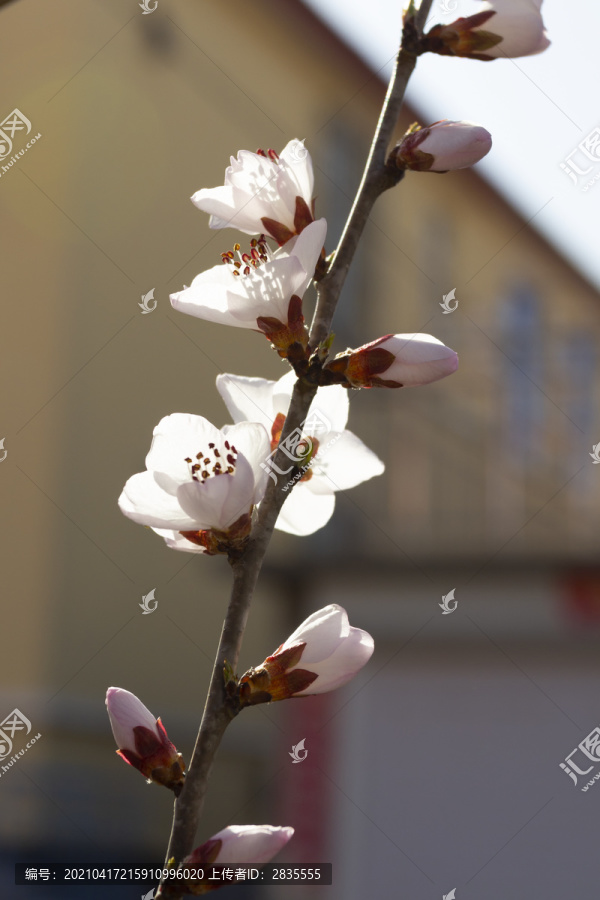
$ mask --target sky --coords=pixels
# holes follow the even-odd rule
[[[600,69],[597,49],[600,33],[600,0],[545,0],[541,8],[551,45],[543,54],[515,59],[484,62],[426,54],[420,58],[406,97],[420,114],[423,126],[443,118],[476,122],[486,127],[493,137],[493,149],[477,167],[541,233],[555,244],[589,278],[600,287],[600,140],[585,156],[579,146],[596,128],[600,139]],[[303,0],[321,17],[383,78],[389,79],[401,28],[403,0]],[[429,27],[481,10],[480,0],[434,0]],[[573,163],[584,174],[567,175],[561,164],[573,170]]]

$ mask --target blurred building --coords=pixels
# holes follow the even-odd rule
[[[591,843],[594,796],[582,797],[558,765],[596,724],[600,606],[598,475],[590,454],[598,437],[598,292],[474,171],[440,175],[412,173],[374,209],[334,321],[337,351],[389,333],[430,332],[458,351],[462,366],[452,378],[422,389],[353,394],[350,427],[386,461],[387,475],[341,496],[329,528],[303,540],[276,534],[253,609],[239,671],[260,661],[309,613],[330,602],[340,602],[377,640],[376,656],[356,681],[339,693],[246,712],[231,726],[216,764],[200,839],[233,822],[294,824],[298,834],[280,858],[298,864],[334,861],[334,884],[327,897],[438,897],[460,884],[459,896],[579,896],[597,882]],[[262,337],[174,314],[167,295],[219,260],[237,238],[233,231],[212,232],[187,197],[199,187],[219,184],[230,153],[305,138],[315,166],[317,211],[329,221],[327,248],[333,250],[357,186],[385,90],[383,82],[297,0],[193,4],[162,0],[152,15],[123,0],[20,0],[1,10],[2,117],[20,109],[40,138],[0,176],[5,301],[0,366],[5,387],[1,435],[7,455],[0,468],[5,527],[3,550],[5,639],[0,718],[19,708],[43,738],[0,779],[3,897],[63,896],[49,887],[11,888],[13,862],[162,862],[172,802],[117,760],[103,702],[110,683],[132,690],[159,716],[185,757],[191,754],[230,584],[225,560],[180,556],[120,515],[115,503],[126,478],[142,469],[153,427],[162,416],[179,410],[202,414],[219,425],[228,419],[213,382],[219,371],[278,378],[286,369]],[[303,737],[310,755],[294,766],[287,753]],[[155,589],[157,612],[144,617],[138,603]],[[153,288],[158,307],[145,315],[138,303]],[[459,604],[451,616],[437,606],[451,590]],[[440,304],[452,291],[459,306],[446,315]],[[110,889],[113,897],[140,895],[137,889]],[[101,888],[81,889],[77,896],[105,896]],[[411,110],[399,126],[398,136],[419,113]],[[316,896],[317,889],[296,888],[296,896]]]

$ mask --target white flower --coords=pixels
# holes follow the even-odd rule
[[[181,535],[210,553],[221,552],[214,543],[217,539],[226,543],[228,535],[233,543],[242,539],[250,532],[252,507],[262,499],[266,483],[266,474],[260,466],[270,449],[269,437],[262,425],[243,423],[218,429],[201,416],[176,413],[162,419],[155,429],[152,444],[146,459],[147,471],[132,476],[127,482],[119,499],[120,511],[135,521],[158,530],[165,539],[171,538],[170,546],[181,550]]]
[[[335,507],[335,491],[351,488],[383,472],[384,464],[352,432],[345,430],[349,409],[348,391],[344,388],[334,385],[320,389],[310,408],[303,428],[289,437],[286,444],[286,452],[289,462],[283,470],[277,472],[267,460],[264,467],[285,491],[291,489],[288,479],[296,466],[307,468],[283,506],[275,527],[280,530],[297,535],[308,535],[321,528],[329,521]],[[226,404],[234,422],[252,421],[261,423],[271,434],[271,450],[276,449],[284,419],[287,413],[295,380],[295,373],[289,372],[276,382],[257,378],[248,378],[226,374],[217,377],[217,387]]]
[[[286,146],[279,156],[273,151],[255,153],[244,150],[239,151],[237,159],[231,156],[230,164],[225,173],[224,186],[199,190],[190,198],[197,207],[211,215],[209,226],[215,229],[233,227],[248,234],[268,233],[281,244],[303,229],[313,219],[312,208],[314,179],[311,158],[301,141],[293,139]]]
[[[348,383],[354,387],[407,387],[428,384],[452,374],[458,367],[458,355],[433,336],[422,333],[387,335],[359,348],[336,357],[326,369],[342,373]]]
[[[180,868],[194,869],[216,864],[222,865],[263,864],[269,862],[293,836],[294,828],[265,825],[233,825],[219,831],[182,861]]]
[[[481,126],[462,121],[443,120],[432,125],[412,132],[404,137],[394,154],[396,164],[400,163],[411,169],[421,171],[445,172],[470,166],[482,159],[491,150],[492,138],[488,131]]]
[[[233,253],[223,255],[224,262],[196,276],[191,286],[171,295],[171,303],[176,310],[213,322],[261,331],[283,349],[285,342],[281,337],[277,342],[272,335],[285,330],[289,344],[295,340],[307,342],[308,337],[302,316],[301,299],[311,280],[324,243],[326,232],[326,220],[320,219],[310,225],[297,237],[271,255],[263,241],[257,242],[249,254],[244,254],[236,261]]]
[[[120,688],[112,687],[107,690],[106,705],[114,737],[118,748],[118,754],[129,764],[140,771],[145,777],[179,792],[184,780],[183,771],[185,767],[181,756],[170,741],[163,725],[134,694]]]
[[[541,13],[541,0],[486,0],[480,12],[467,17],[461,17],[447,25],[437,25],[423,38],[422,49],[441,54],[473,58],[486,61],[498,58],[512,58],[538,54],[551,45],[546,34]]]
[[[346,611],[337,604],[331,604],[309,616],[261,666],[244,674],[240,680],[240,697],[243,705],[250,705],[261,702],[322,693],[335,689],[349,682],[354,676],[369,660],[374,650],[374,639],[366,632],[350,625]]]

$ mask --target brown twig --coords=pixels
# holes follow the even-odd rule
[[[386,166],[386,161],[389,145],[400,114],[408,81],[415,67],[418,54],[418,42],[433,0],[423,0],[415,18],[405,26],[402,43],[396,61],[361,182],[338,247],[327,272],[318,284],[318,300],[311,328],[311,348],[315,349],[328,335],[336,306],[346,277],[368,218],[377,199],[385,191],[399,182],[404,174],[401,170],[394,171]]]
[[[225,690],[224,667],[226,661],[235,671],[254,589],[281,508],[288,495],[274,480],[270,480],[248,545],[242,557],[232,562],[234,577],[231,597],[221,636],[201,725],[183,789],[175,804],[173,824],[166,862],[173,858],[177,864],[191,852],[206,793],[212,763],[225,729],[236,713]],[[381,193],[398,182],[403,174],[386,168],[387,150],[399,115],[408,81],[416,63],[418,38],[433,0],[423,0],[419,11],[405,31],[361,184],[338,248],[327,271],[318,286],[319,296],[311,329],[310,346],[315,349],[327,336],[344,281],[372,207]],[[318,387],[299,379],[294,388],[280,443],[303,424]],[[275,467],[281,468],[287,459],[280,448],[273,460]],[[182,894],[173,894],[173,900],[179,900]]]

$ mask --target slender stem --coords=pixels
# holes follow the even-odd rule
[[[212,764],[224,732],[236,713],[226,695],[224,681],[224,666],[226,661],[235,671],[254,589],[281,507],[289,494],[281,489],[274,477],[269,483],[248,545],[242,557],[232,563],[234,577],[231,596],[222,632],[200,728],[183,789],[175,802],[173,825],[166,860],[174,858],[177,864],[191,852],[206,793]],[[319,284],[319,296],[311,329],[310,344],[314,349],[327,337],[343,284],[371,209],[380,194],[400,180],[403,173],[390,171],[386,166],[387,151],[401,108],[407,83],[416,63],[418,37],[433,0],[423,0],[414,21],[417,27],[405,32],[361,184],[339,245],[327,272]],[[281,468],[286,459],[281,446],[287,437],[303,424],[318,387],[298,380],[294,388],[280,441],[280,448],[273,460],[274,468]],[[183,894],[169,890],[170,900],[180,900]],[[163,895],[160,887],[157,898]]]
[[[401,111],[407,84],[417,62],[419,38],[433,0],[423,0],[414,20],[404,31],[402,44],[397,55],[394,71],[391,78],[361,182],[338,247],[327,272],[318,285],[318,299],[311,330],[311,348],[316,348],[328,335],[336,306],[346,277],[368,218],[377,199],[386,190],[396,185],[403,176],[401,171],[394,172],[386,167],[388,148]]]
[[[221,636],[200,728],[183,789],[175,804],[175,812],[172,831],[166,861],[172,857],[179,861],[190,852],[202,810],[207,784],[215,754],[225,730],[236,713],[227,702],[224,685],[224,666],[226,661],[236,667],[249,607],[247,597],[252,595],[254,584],[247,584],[250,568],[234,567],[234,578],[231,596]]]

